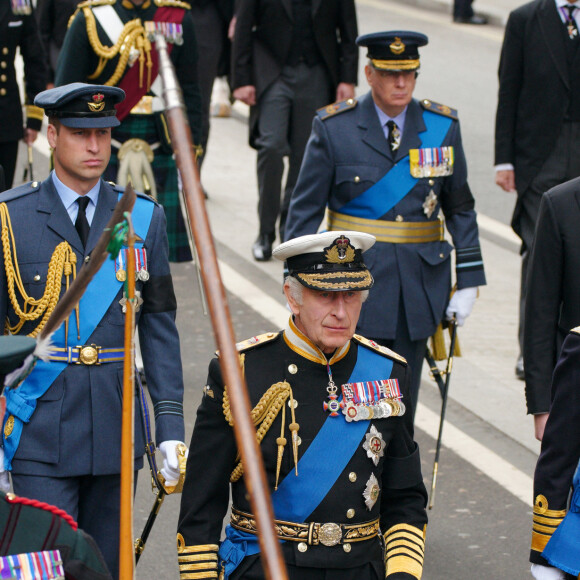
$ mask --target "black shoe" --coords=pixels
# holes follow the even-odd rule
[[[515,370],[516,377],[520,380],[525,380],[525,374],[524,369],[523,358],[524,357],[520,356],[517,361],[516,365]]]
[[[469,17],[454,17],[453,21],[456,23],[468,24],[479,25],[483,25],[488,24],[488,20],[485,16],[479,15],[474,14],[473,16]]]
[[[272,256],[272,245],[271,236],[264,234],[260,234],[253,245],[252,250],[253,256],[256,261],[268,261]]]

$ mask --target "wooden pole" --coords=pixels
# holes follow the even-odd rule
[[[251,417],[251,407],[235,344],[235,338],[224,287],[222,282],[195,158],[191,133],[185,112],[180,88],[167,51],[166,41],[162,34],[156,33],[155,42],[158,51],[166,114],[177,165],[180,170],[188,215],[198,253],[204,286],[217,345],[220,352],[220,362],[222,373],[230,398],[236,439],[244,467],[244,477],[257,527],[263,567],[268,580],[287,580],[287,574],[278,540],[274,530],[272,505],[260,449],[256,439],[256,432]]]
[[[126,268],[127,282],[126,280],[124,343],[123,386],[122,409],[121,466],[120,501],[120,529],[119,548],[120,552],[119,569],[119,578],[126,580],[132,580],[134,576],[135,562],[133,534],[134,457],[134,391],[135,387],[134,364],[135,293],[135,262],[134,245],[135,237],[130,217],[127,213],[126,218],[128,223],[127,240]]]

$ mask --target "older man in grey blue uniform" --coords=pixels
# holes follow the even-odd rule
[[[124,325],[122,305],[127,249],[122,248],[116,260],[107,260],[89,285],[75,313],[55,333],[47,362],[41,360],[19,388],[6,391],[7,410],[3,431],[4,468],[11,470],[15,493],[63,508],[95,539],[114,578],[118,569],[120,462]],[[0,318],[12,334],[37,335],[58,299],[94,248],[113,211],[121,190],[100,179],[111,153],[111,127],[118,125],[115,107],[125,96],[120,88],[76,83],[40,93],[34,101],[49,117],[47,138],[53,150],[55,170],[43,183],[32,182],[0,194],[0,216],[12,242],[3,245],[0,257]],[[140,268],[137,286],[143,301],[136,315],[148,387],[155,409],[156,437],[164,459],[163,474],[172,481],[178,477],[177,444],[184,440],[183,386],[178,334],[175,324],[176,303],[168,261],[168,247],[163,209],[148,196],[138,195],[132,214],[133,225],[140,240],[134,252]],[[134,470],[142,468],[145,440],[143,430],[136,421]]]
[[[368,62],[365,71],[371,91],[358,100],[350,99],[335,103],[318,111],[289,210],[286,233],[288,239],[317,231],[328,207],[326,228],[333,230],[356,230],[374,234],[378,243],[364,256],[376,282],[359,320],[357,331],[407,358],[413,372],[412,395],[416,403],[426,342],[444,317],[455,317],[460,326],[471,312],[479,286],[485,283],[473,198],[467,180],[467,169],[456,111],[428,100],[418,101],[413,98],[419,64],[418,48],[428,43],[426,35],[405,31],[393,31],[360,36],[357,45],[368,47]],[[450,299],[452,246],[444,239],[444,225],[452,236],[456,252],[457,290]]]

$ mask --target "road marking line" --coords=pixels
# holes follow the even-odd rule
[[[533,486],[533,479],[501,457],[456,427],[447,420],[444,426],[442,441],[444,445],[522,501],[528,506],[532,506]],[[436,440],[438,435],[440,417],[424,405],[419,403],[417,409],[415,420],[416,427],[420,429]]]
[[[448,421],[446,421],[443,434],[443,444],[472,466],[481,471],[527,505],[531,505],[533,491],[533,482],[531,478],[504,459],[463,432]],[[270,321],[277,328],[285,328],[289,315],[288,309],[266,294],[256,285],[242,276],[226,263],[220,260],[219,265],[224,285],[227,290],[236,296],[252,309]],[[415,425],[434,439],[438,437],[439,416],[424,405],[419,403],[416,414]]]

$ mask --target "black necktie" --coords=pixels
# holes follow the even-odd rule
[[[386,123],[389,130],[388,137],[388,142],[390,146],[392,152],[394,152],[399,148],[401,135],[398,127],[394,121],[390,120]]]
[[[75,223],[75,227],[77,231],[84,246],[86,246],[87,239],[89,234],[90,226],[87,219],[86,213],[86,209],[91,199],[87,196],[83,196],[76,199],[79,207],[77,218]]]
[[[578,35],[578,30],[576,22],[573,15],[577,7],[569,4],[564,6],[564,7],[568,12],[567,20],[566,25],[567,25],[567,29],[570,39],[575,39]]]

